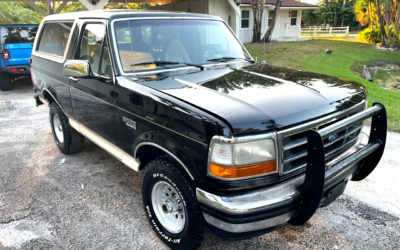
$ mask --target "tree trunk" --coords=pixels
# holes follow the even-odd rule
[[[336,27],[337,27],[337,12],[335,12],[334,17],[334,21],[333,26]]]
[[[383,1],[384,16],[384,20],[387,26],[389,27],[392,23],[393,22],[391,7],[392,7],[391,4],[393,4],[393,1],[387,2],[389,1]]]
[[[271,24],[266,32],[266,33],[263,38],[264,42],[270,42],[272,37],[272,35],[276,22],[277,18],[279,14],[280,9],[282,1],[280,0],[276,0],[275,5],[274,13],[273,14],[273,18]]]
[[[395,20],[395,24],[398,31],[400,31],[400,0],[397,0],[396,4],[397,6],[397,12]]]
[[[379,25],[381,30],[382,36],[382,43],[384,47],[389,47],[388,37],[386,33],[385,28],[384,19],[382,15],[381,10],[380,0],[376,0],[376,9],[379,21]]]
[[[344,22],[345,14],[344,10],[346,6],[346,0],[343,0],[343,10],[341,23],[341,27],[344,27]]]
[[[259,42],[261,41],[261,37],[262,19],[263,13],[265,6],[265,0],[251,0],[251,4],[253,12],[253,18],[254,22],[253,27],[253,35],[252,42],[254,43]]]

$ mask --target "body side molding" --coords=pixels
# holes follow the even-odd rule
[[[134,158],[118,147],[112,143],[102,137],[93,131],[81,124],[77,121],[69,117],[69,121],[70,125],[87,138],[108,152],[127,166],[137,172],[139,171],[139,162]]]

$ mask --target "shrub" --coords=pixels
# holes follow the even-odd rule
[[[372,43],[377,43],[381,42],[381,32],[379,26],[371,26],[367,28],[360,32],[359,32],[357,40],[364,41]]]
[[[400,33],[397,29],[394,23],[392,23],[392,24],[389,28],[387,34],[388,32],[388,38],[390,43],[394,46],[400,46]]]

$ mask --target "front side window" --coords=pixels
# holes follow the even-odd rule
[[[72,33],[71,38],[70,44],[68,50],[66,58],[68,59],[72,59],[76,57],[75,56],[78,46],[79,34],[79,29],[78,25],[76,25]]]
[[[105,39],[101,55],[101,58],[99,68],[99,75],[105,76],[107,77],[111,77],[112,75],[111,61],[109,52],[109,48],[108,44],[107,39]]]
[[[120,65],[125,72],[133,72],[146,70],[165,69],[188,66],[184,64],[208,64],[227,59],[231,60],[251,58],[242,45],[234,36],[224,23],[219,21],[205,20],[172,20],[144,20],[116,21],[114,25],[115,38],[118,51]]]
[[[242,10],[241,28],[249,28],[250,26],[250,11],[248,10]]]
[[[73,23],[74,22],[60,22],[58,23],[49,23],[45,24],[40,40],[39,44],[37,48],[37,51],[57,56],[62,57],[64,54],[69,36]]]
[[[292,10],[290,13],[291,26],[296,26],[297,24],[297,10]]]
[[[105,25],[101,23],[95,24],[86,24],[84,30],[79,49],[79,54],[78,59],[83,60],[87,60],[90,65],[92,73],[96,74],[100,74],[100,64],[101,52],[105,35]]]
[[[1,33],[1,44],[7,44],[26,43],[33,43],[38,29],[38,27],[26,27],[20,26],[22,27],[17,27],[11,26],[13,27],[7,27],[1,28],[0,35]]]

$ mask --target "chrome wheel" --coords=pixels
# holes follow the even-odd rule
[[[166,182],[164,181],[159,181],[153,186],[151,196],[152,205],[157,218],[164,228],[171,233],[175,234],[179,233],[184,229],[186,220],[186,213],[185,208],[182,201],[182,198],[176,190],[176,189]]]
[[[53,116],[53,129],[57,139],[59,143],[63,143],[64,141],[64,136],[62,126],[59,118],[57,114]]]

